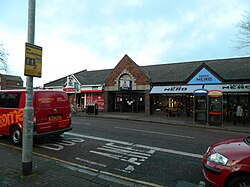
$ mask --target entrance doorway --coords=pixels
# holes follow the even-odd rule
[[[145,103],[144,94],[132,93],[124,93],[122,94],[119,93],[115,94],[115,111],[122,112],[145,112]]]

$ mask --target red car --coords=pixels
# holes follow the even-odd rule
[[[206,180],[211,184],[217,187],[250,187],[250,136],[245,138],[235,138],[224,140],[214,144],[209,147],[204,155],[202,160],[203,166],[203,173]]]

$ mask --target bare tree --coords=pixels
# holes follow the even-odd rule
[[[245,11],[243,15],[242,14],[242,19],[237,26],[239,29],[237,36],[237,43],[236,48],[239,50],[243,49],[247,49],[250,48],[250,9],[249,11]]]
[[[8,71],[8,65],[7,63],[8,59],[8,55],[4,47],[4,44],[0,44],[0,69],[1,73],[3,71],[7,73]]]

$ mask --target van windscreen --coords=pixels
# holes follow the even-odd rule
[[[0,93],[0,107],[7,108],[19,108],[19,100],[20,102],[21,93]]]

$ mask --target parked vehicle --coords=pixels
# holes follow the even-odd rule
[[[250,187],[250,136],[248,137],[234,138],[221,141],[210,146],[207,151],[203,156],[202,163],[203,161],[203,173],[206,180],[213,185],[217,187]]]
[[[38,137],[50,135],[59,135],[63,133],[72,129],[71,122],[71,117],[70,106],[67,94],[64,92],[58,91],[34,90],[33,95],[34,119],[34,137]],[[10,136],[12,140],[15,144],[21,144],[22,142],[23,120],[24,116],[25,100],[26,94],[25,90],[0,90],[0,134]]]

